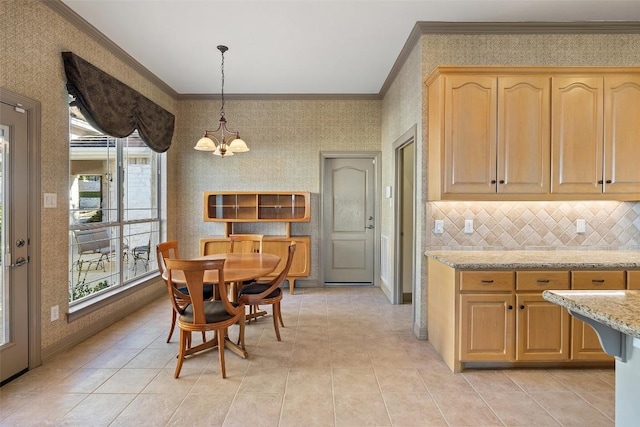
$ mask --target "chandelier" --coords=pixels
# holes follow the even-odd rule
[[[227,122],[225,118],[224,106],[225,102],[224,95],[224,53],[228,50],[228,46],[220,45],[216,47],[221,53],[222,57],[221,66],[221,103],[219,125],[214,131],[205,130],[203,137],[199,139],[194,149],[202,151],[212,151],[214,155],[223,157],[232,155],[235,153],[240,153],[249,151],[249,149],[244,141],[240,139],[239,132],[227,130]]]

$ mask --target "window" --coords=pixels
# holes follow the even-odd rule
[[[102,134],[90,126],[76,107],[70,107],[70,136],[69,151],[70,155],[69,244],[69,296],[70,306],[90,300],[109,291],[136,283],[146,276],[158,271],[153,248],[159,242],[160,230],[160,163],[162,156],[149,148],[140,138],[136,132],[125,138],[116,138]]]

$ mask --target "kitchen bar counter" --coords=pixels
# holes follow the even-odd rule
[[[444,264],[457,269],[466,270],[485,270],[540,269],[614,269],[619,270],[640,269],[640,251],[581,251],[565,250],[559,251],[519,250],[515,251],[505,250],[503,251],[427,251],[425,255]]]
[[[640,338],[640,291],[634,290],[618,290],[614,291],[598,290],[591,291],[544,291],[542,295],[547,300],[566,308],[572,313],[576,313],[588,318],[622,333],[633,337]]]

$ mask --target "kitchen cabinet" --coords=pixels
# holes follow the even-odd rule
[[[574,360],[609,360],[613,361],[613,358],[605,353],[594,330],[591,326],[572,316],[571,321],[572,336],[571,357]],[[591,290],[595,289],[606,290],[621,290],[626,289],[626,272],[622,271],[573,271],[572,278],[571,290]]]
[[[568,364],[586,362],[607,362],[611,358],[602,352],[596,338],[597,348],[592,341],[591,328],[571,316],[565,309],[542,298],[543,290],[594,289],[624,289],[627,271],[570,270],[523,270],[519,269],[502,271],[455,269],[429,257],[428,262],[428,294],[427,307],[429,340],[448,366],[455,372],[461,371],[465,365],[504,365],[521,366],[535,364]]]
[[[637,140],[640,133],[640,76],[628,75],[624,76],[572,77],[554,77],[552,84],[552,126],[553,130],[552,143],[552,162],[553,166],[552,193],[595,194],[638,194],[640,190],[640,170],[637,166],[637,160],[640,156],[640,145]]]
[[[290,293],[294,293],[296,279],[310,276],[310,236],[303,236],[291,235],[291,222],[310,222],[310,193],[306,192],[205,192],[203,196],[203,210],[204,222],[225,222],[225,234],[221,236],[213,236],[200,238],[200,255],[228,252],[230,243],[229,234],[233,233],[233,224],[238,223],[270,223],[277,222],[285,224],[285,235],[265,235],[263,239],[263,252],[280,256],[281,261],[277,268],[267,277],[275,277],[284,267],[288,254],[288,247],[291,241],[296,241],[296,249],[291,267],[287,279],[289,283]]]
[[[426,80],[428,99],[428,156],[429,162],[427,192],[430,200],[640,200],[640,169],[633,162],[640,157],[640,146],[637,142],[640,126],[640,68],[626,67],[439,67]]]
[[[438,144],[437,139],[441,134],[443,150],[442,192],[445,196],[450,194],[549,193],[549,106],[550,78],[546,76],[529,76],[441,75],[441,81],[433,84],[442,86],[430,91],[430,103],[434,109],[443,111],[442,119],[435,111],[431,115],[430,130],[433,130],[431,141]],[[440,121],[443,131],[436,129]]]
[[[517,326],[516,337],[516,361],[568,361],[570,356],[570,314],[562,308],[545,300],[541,295],[544,290],[553,289],[567,290],[570,286],[569,279],[569,271],[516,271],[516,322]]]

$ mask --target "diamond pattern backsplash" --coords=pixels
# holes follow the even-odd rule
[[[427,249],[432,250],[509,249],[547,249],[640,250],[640,202],[592,201],[506,202],[459,202],[439,201],[426,203],[427,231]],[[444,220],[444,234],[433,234],[434,220]],[[464,234],[464,219],[474,219],[474,233]],[[576,219],[584,219],[586,223],[586,233],[576,233]]]

